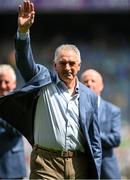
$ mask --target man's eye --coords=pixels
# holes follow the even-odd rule
[[[75,64],[75,62],[69,62],[70,67],[71,66],[74,66]]]
[[[63,66],[64,66],[68,64],[70,65],[68,66],[73,66],[77,63],[73,62],[64,62],[62,61],[58,63]]]
[[[66,64],[67,63],[62,61],[58,63],[60,63],[60,65],[65,66]]]

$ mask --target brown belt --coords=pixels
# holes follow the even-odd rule
[[[56,156],[58,156],[66,158],[70,158],[75,157],[80,155],[84,155],[86,154],[80,151],[71,151],[69,150],[65,151],[55,150],[43,147],[42,147],[38,145],[34,145],[33,150],[36,150],[34,151],[39,150],[44,151],[54,154]]]

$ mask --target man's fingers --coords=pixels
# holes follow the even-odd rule
[[[24,1],[24,5],[23,3],[24,8],[24,12],[29,12],[29,8],[28,1]]]
[[[35,23],[34,22],[35,12],[31,14],[31,24]]]
[[[22,11],[21,7],[22,9],[21,5],[19,5],[18,12],[19,12],[18,15],[21,16],[22,16]]]
[[[24,7],[24,11],[25,13],[29,13],[34,10],[34,6],[33,3],[32,3],[28,0],[26,1],[24,1],[23,5]]]
[[[34,9],[34,5],[35,4],[31,3],[30,4],[31,11],[36,11]]]

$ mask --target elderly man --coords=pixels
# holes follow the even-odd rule
[[[21,134],[15,129],[4,121],[4,118],[0,118],[0,179],[22,179],[26,177],[27,175],[26,168],[26,164],[24,150],[23,140]],[[16,77],[14,69],[9,65],[5,64],[1,64],[0,67],[0,97],[5,96],[10,92],[14,91],[14,90],[16,87]],[[5,111],[6,114],[8,114],[8,108],[6,108]],[[19,121],[19,119],[16,120]]]
[[[22,5],[19,7],[18,28],[15,44],[16,52],[16,59],[17,65],[26,83],[24,87],[21,90],[11,94],[7,97],[0,99],[0,115],[17,128],[29,141],[33,145],[33,150],[31,156],[31,168],[30,179],[47,179],[51,180],[56,179],[98,179],[100,176],[101,156],[102,156],[100,135],[97,117],[97,97],[90,89],[85,87],[77,78],[77,74],[80,69],[81,61],[80,53],[78,49],[75,45],[67,44],[59,46],[56,50],[53,63],[55,71],[54,75],[44,66],[35,63],[32,52],[30,42],[30,37],[29,30],[34,21],[35,12],[34,9],[34,4],[29,1],[24,1]],[[9,107],[9,112],[7,116],[4,112],[5,106]],[[15,118],[12,122],[10,118],[12,116]],[[20,123],[18,122],[16,118],[20,118]]]
[[[121,129],[121,115],[120,108],[107,101],[102,99],[101,97],[101,93],[102,93],[104,87],[102,75],[97,71],[93,69],[88,69],[83,72],[81,76],[81,80],[84,84],[95,92],[98,96],[98,116],[101,132],[101,138],[103,155],[102,159],[101,174],[101,179],[120,179],[121,177],[116,158],[114,154],[114,148],[119,146],[120,145]]]

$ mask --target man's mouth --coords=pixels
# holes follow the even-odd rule
[[[67,72],[63,74],[65,74],[65,76],[72,76],[72,73],[71,72]]]

